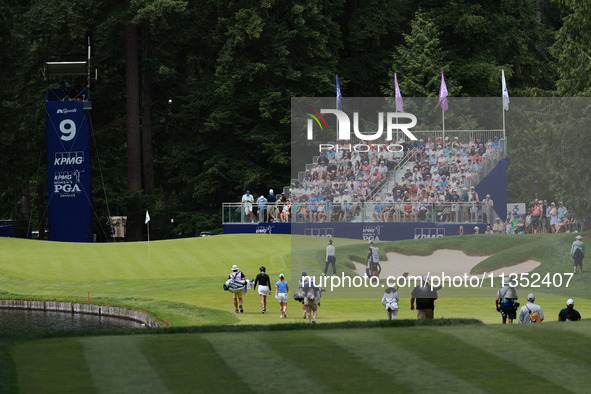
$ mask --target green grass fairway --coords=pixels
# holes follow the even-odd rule
[[[269,298],[268,314],[261,316],[258,295],[253,291],[244,299],[245,313],[234,315],[231,294],[222,290],[222,284],[234,263],[250,278],[254,278],[260,266],[265,265],[274,282],[279,273],[284,273],[294,289],[302,269],[313,275],[319,275],[324,267],[325,238],[281,235],[254,235],[243,234],[149,242],[129,243],[91,244],[51,242],[5,238],[0,238],[0,298],[30,298],[86,302],[90,292],[91,302],[145,309],[174,326],[185,326],[209,324],[270,324],[279,322],[278,304],[274,298]],[[573,238],[572,234],[528,236],[471,236],[378,243],[382,254],[392,250],[404,254],[428,255],[438,248],[459,249],[471,255],[492,255],[475,268],[479,272],[516,264],[532,258],[543,263],[534,272],[566,273],[572,271],[572,262],[568,254]],[[379,287],[353,291],[338,289],[332,294],[326,293],[319,315],[322,321],[331,322],[351,320],[382,320],[385,315],[380,299],[383,293],[383,281]],[[497,281],[494,288],[488,284],[478,289],[442,289],[436,305],[435,317],[456,318],[477,318],[487,323],[497,323],[500,319],[493,307]],[[532,290],[552,320],[570,297],[576,298],[576,307],[585,318],[591,311],[589,298],[591,276],[586,272],[573,278],[569,287],[518,288],[522,300]],[[354,276],[351,261],[361,261],[367,249],[367,243],[358,240],[336,239],[338,271]],[[402,288],[399,318],[408,319],[415,317],[408,304],[411,288]],[[288,310],[289,322],[301,317],[300,306],[292,300]]]
[[[263,264],[274,281],[282,271],[294,289],[302,269],[315,276],[322,271],[326,238],[273,235],[230,235],[154,242],[148,243],[76,244],[0,238],[0,297],[85,302],[90,292],[91,302],[145,309],[172,327],[153,331],[84,331],[10,336],[0,334],[0,392],[44,393],[83,392],[277,392],[401,392],[436,390],[442,392],[588,392],[591,382],[591,319],[591,301],[588,297],[591,278],[587,272],[574,278],[570,287],[534,288],[547,319],[542,325],[502,325],[493,305],[497,286],[466,290],[442,289],[436,305],[434,322],[418,322],[409,307],[410,288],[402,288],[398,321],[385,322],[386,312],[380,303],[383,287],[346,291],[341,289],[323,297],[316,326],[304,322],[300,304],[290,300],[287,319],[280,319],[276,299],[269,298],[268,314],[260,314],[259,297],[253,292],[244,298],[245,313],[234,315],[231,295],[221,289],[233,263],[252,279]],[[528,236],[472,236],[379,243],[380,250],[427,256],[438,248],[459,249],[471,255],[491,255],[472,272],[476,273],[533,259],[541,262],[535,273],[565,273],[573,270],[569,254],[573,234]],[[364,241],[336,239],[338,270],[353,276],[353,261],[361,261],[368,247]],[[559,311],[571,296],[585,320],[578,323],[555,323]],[[533,288],[517,288],[522,301]]]
[[[428,391],[469,393],[484,392],[588,392],[591,381],[591,357],[587,351],[591,346],[591,322],[504,326],[475,324],[461,325],[430,324],[417,326],[414,321],[399,321],[389,324],[352,328],[317,326],[282,326],[289,329],[278,330],[272,326],[259,326],[249,330],[225,330],[220,326],[222,332],[190,331],[183,333],[164,333],[160,335],[90,336],[21,340],[6,347],[0,339],[0,360],[4,360],[0,389],[25,393],[72,392],[253,392],[266,393],[277,392],[278,387],[287,392],[424,392]]]

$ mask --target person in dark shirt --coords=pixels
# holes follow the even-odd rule
[[[269,217],[271,217],[271,221],[275,220],[276,218],[276,203],[277,199],[272,188],[269,190],[269,194],[267,197],[267,208],[266,221],[269,222]]]
[[[260,297],[261,305],[262,309],[262,313],[266,313],[267,296],[272,294],[270,279],[266,273],[266,269],[264,266],[259,267],[260,273],[256,276],[254,284],[254,289],[257,289],[258,284],[258,293]]]
[[[437,291],[442,286],[434,287],[430,284],[427,276],[423,276],[420,285],[415,287],[412,292],[410,302],[411,306],[411,310],[415,310],[415,299],[416,301],[417,317],[419,320],[424,319],[434,319],[434,302],[438,297]]]
[[[570,321],[579,321],[581,320],[581,316],[579,312],[578,311],[574,309],[574,300],[572,299],[568,299],[567,302],[567,307],[561,310],[558,316],[558,320],[559,322]]]

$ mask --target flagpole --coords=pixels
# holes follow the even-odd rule
[[[506,134],[505,129],[506,131],[505,122],[505,112],[504,105],[502,109],[503,115],[503,140],[504,142],[506,138]]]
[[[447,98],[448,96],[448,92],[447,87],[444,80],[444,73],[442,69],[441,78],[441,83],[439,93],[438,105],[442,108],[442,131],[443,135],[442,140],[442,145],[445,138],[445,112],[448,108]]]
[[[504,70],[501,70],[502,76],[502,100],[503,122],[503,152],[506,156],[506,146],[507,148],[506,139],[506,132],[505,113],[508,109],[509,105],[509,97],[505,79]]]
[[[151,260],[150,240],[149,225],[150,219],[149,212],[150,211],[146,210],[145,221],[145,223],[147,226],[148,244],[149,260]]]
[[[443,132],[442,141],[445,141],[445,112],[442,107],[442,126]]]

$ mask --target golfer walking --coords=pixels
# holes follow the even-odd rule
[[[271,294],[271,285],[269,276],[266,273],[266,269],[263,265],[259,268],[260,272],[255,279],[254,285],[254,289],[256,289],[258,284],[258,293],[260,297],[261,305],[262,309],[262,313],[266,313],[267,300],[267,296]]]
[[[443,286],[434,287],[429,283],[429,279],[427,276],[423,276],[420,284],[412,290],[410,302],[411,310],[415,310],[415,301],[416,299],[417,319],[434,319],[434,302],[438,297],[437,291]]]
[[[287,318],[286,312],[288,299],[289,285],[285,279],[284,274],[279,274],[279,280],[276,284],[276,297],[280,304],[280,318]]]

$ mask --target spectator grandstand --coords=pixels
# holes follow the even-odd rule
[[[380,145],[366,141],[345,141],[337,145],[339,149],[329,148],[313,158],[283,192],[283,197],[278,199],[276,221],[285,222],[415,222],[430,222],[453,223],[464,222],[483,223],[483,203],[473,188],[507,155],[505,141],[497,136],[502,130],[482,131],[454,131],[454,137],[445,136],[441,131],[415,131],[418,141],[392,140]],[[492,209],[484,217],[487,223],[493,224],[497,216]],[[235,222],[229,213],[224,212],[224,222]]]

